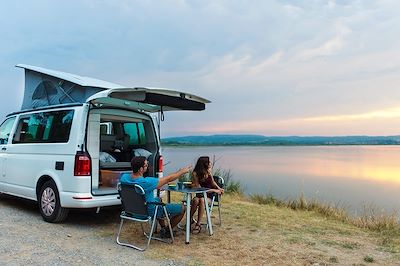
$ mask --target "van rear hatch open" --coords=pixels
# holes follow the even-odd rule
[[[101,91],[87,98],[86,102],[94,106],[90,113],[88,127],[87,147],[91,158],[92,194],[97,196],[117,193],[116,185],[121,175],[130,172],[130,161],[133,156],[142,156],[147,153],[150,166],[149,174],[156,176],[163,173],[160,169],[162,158],[159,153],[159,149],[156,132],[151,117],[137,111],[143,111],[149,113],[177,110],[183,110],[200,111],[205,109],[205,104],[211,101],[195,95],[183,92],[165,89],[136,87],[137,88],[113,88]],[[104,130],[99,126],[103,124]]]
[[[137,87],[133,88],[128,88],[110,89],[99,92],[89,97],[86,101],[95,105],[99,105],[103,107],[121,107],[133,110],[142,110],[148,112],[152,112],[176,110],[183,110],[200,111],[205,109],[205,104],[210,102],[210,101],[201,97],[191,94],[183,92],[157,88],[152,88]]]

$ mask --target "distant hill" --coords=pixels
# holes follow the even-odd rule
[[[333,137],[311,136],[304,137],[296,136],[286,136],[282,137],[278,136],[248,135],[209,135],[207,136],[196,136],[174,137],[164,138],[160,141],[165,145],[191,145],[195,146],[218,145],[266,145],[270,146],[285,145],[360,145],[400,145],[400,136],[337,136]]]

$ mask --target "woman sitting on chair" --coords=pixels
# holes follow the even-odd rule
[[[216,183],[213,178],[212,171],[212,164],[208,155],[199,157],[195,166],[193,170],[192,177],[192,183],[195,188],[203,187],[212,189],[208,193],[208,204],[211,203],[211,199],[212,193],[224,194],[224,189],[219,187]],[[205,210],[205,202],[203,198],[203,194],[197,194],[194,198],[191,203],[191,224],[195,224],[192,229],[192,233],[196,234],[200,233],[201,229],[201,220]],[[197,209],[198,211],[197,221],[195,221],[193,217]]]

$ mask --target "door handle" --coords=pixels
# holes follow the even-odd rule
[[[1,151],[2,149],[4,152],[7,148],[6,147],[2,147]]]

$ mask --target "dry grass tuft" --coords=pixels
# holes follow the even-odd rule
[[[376,231],[399,230],[400,227],[397,213],[388,214],[382,211],[378,211],[374,206],[365,206],[362,214],[358,217],[353,217],[348,214],[344,207],[334,206],[313,200],[308,201],[302,193],[298,199],[284,201],[276,199],[271,195],[250,195],[250,200],[259,204],[274,205],[280,207],[284,206],[294,210],[313,211],[329,218],[333,218],[339,221],[350,223],[358,227]]]
[[[358,217],[352,220],[353,224],[361,228],[366,228],[372,230],[379,231],[383,231],[400,229],[399,226],[398,215],[397,213],[387,214],[386,212],[378,210],[376,207],[369,205],[371,206],[364,206],[362,214]]]

